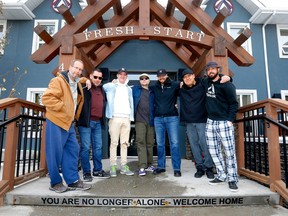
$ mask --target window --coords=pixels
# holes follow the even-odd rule
[[[282,58],[288,58],[288,25],[277,25],[277,33],[278,41],[279,57]]]
[[[281,90],[281,99],[288,101],[288,90]]]
[[[238,91],[238,89],[236,90],[237,100],[239,104],[239,107],[247,105],[252,103],[257,102],[257,91],[255,90],[243,90],[239,89]]]
[[[31,102],[36,103],[40,105],[44,105],[42,103],[42,96],[44,92],[47,89],[45,88],[27,88],[27,93],[26,100]]]
[[[228,21],[227,26],[227,33],[229,33],[231,37],[233,37],[235,39],[239,36],[244,29],[248,27],[249,28],[250,28],[250,24],[248,23],[229,23]],[[245,41],[242,45],[243,48],[252,55],[252,49],[251,36],[249,39]]]
[[[7,35],[6,37],[7,29],[7,21],[5,20],[0,20],[0,55],[3,55],[4,53],[4,48],[7,43]]]
[[[58,31],[58,20],[35,20],[34,26],[35,28],[38,24],[39,25],[43,26],[48,33],[52,36]],[[32,53],[33,53],[42,45],[46,43],[35,33],[33,35],[33,40]]]

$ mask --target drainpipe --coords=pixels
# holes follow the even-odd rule
[[[265,70],[266,78],[267,90],[267,94],[268,98],[271,98],[270,82],[269,73],[268,61],[267,52],[266,39],[266,35],[265,28],[266,26],[276,13],[276,11],[274,10],[270,17],[266,20],[262,27],[263,46],[264,50],[264,56]]]

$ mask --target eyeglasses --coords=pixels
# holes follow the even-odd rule
[[[71,66],[74,68],[80,71],[84,71],[83,70],[82,68]]]
[[[145,77],[141,77],[140,80],[149,80],[149,78]]]
[[[94,76],[92,77],[95,79],[97,79],[102,80],[103,78],[104,77]]]

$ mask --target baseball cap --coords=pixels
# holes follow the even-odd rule
[[[127,70],[125,68],[121,68],[118,70],[118,74],[122,72],[125,72],[127,75]]]
[[[165,69],[158,69],[157,72],[157,76],[166,75],[167,73]]]
[[[205,69],[212,68],[220,68],[222,67],[218,65],[218,63],[211,61],[212,62],[208,62],[205,68]]]
[[[193,74],[193,71],[189,69],[186,69],[182,71],[182,78],[187,74]]]
[[[139,76],[139,80],[141,77],[146,77],[150,79],[149,75],[147,73],[143,73]]]

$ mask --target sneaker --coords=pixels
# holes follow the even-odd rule
[[[90,173],[85,173],[83,176],[83,181],[86,182],[91,182],[93,179]]]
[[[174,177],[181,177],[181,172],[179,171],[174,171]]]
[[[117,177],[116,166],[117,165],[112,165],[110,168],[110,176],[113,177]]]
[[[196,173],[194,175],[195,178],[201,178],[205,173],[203,169],[201,168],[202,169],[198,168]]]
[[[77,181],[73,183],[68,185],[69,189],[76,190],[83,190],[81,191],[89,190],[91,187],[91,185],[83,183],[84,182],[80,179],[77,180]]]
[[[230,181],[232,182],[228,182],[230,191],[233,192],[237,192],[238,191],[238,187],[235,181]]]
[[[130,170],[128,165],[126,164],[127,165],[123,165],[121,168],[121,169],[120,173],[123,174],[130,176],[135,175],[133,174],[135,173]]]
[[[61,183],[63,182],[59,183],[49,187],[49,188],[51,191],[55,191],[57,193],[62,193],[67,191],[68,189],[68,187],[62,184],[64,183]]]
[[[156,175],[160,174],[167,171],[165,170],[167,169],[157,168],[153,171],[154,176],[155,175]]]
[[[146,168],[145,171],[152,172],[156,169],[154,166],[150,166]]]
[[[145,176],[146,174],[146,172],[144,168],[141,168],[139,171],[139,176]]]
[[[108,174],[103,170],[95,172],[93,172],[93,177],[95,178],[99,178],[106,179],[110,178],[110,175]]]
[[[213,168],[207,168],[206,171],[206,175],[208,179],[214,179],[214,175]]]
[[[222,183],[225,182],[217,178],[215,178],[211,181],[209,181],[209,184],[212,185],[217,185]]]

